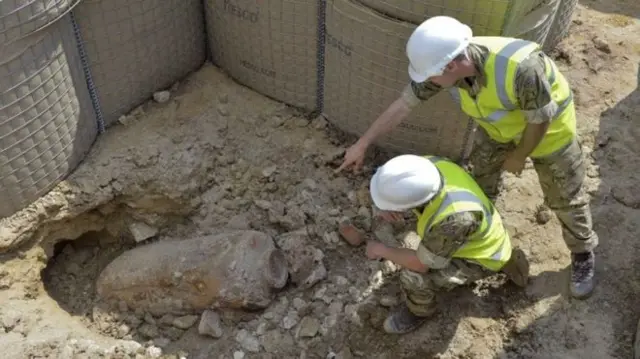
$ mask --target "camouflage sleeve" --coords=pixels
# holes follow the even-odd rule
[[[515,76],[515,89],[520,108],[524,113],[529,123],[538,124],[552,120],[558,108],[557,104],[552,100],[551,91],[551,86],[545,74],[545,54],[542,52],[535,52],[530,55],[520,63]]]
[[[428,100],[439,92],[442,88],[438,85],[428,81],[422,83],[418,83],[411,81],[404,89],[401,96],[409,108],[413,108],[422,102]]]
[[[417,255],[420,261],[429,268],[436,269],[442,269],[448,266],[453,254],[466,243],[470,235],[479,229],[481,225],[481,212],[460,212],[449,216],[432,228],[422,241],[417,251]]]

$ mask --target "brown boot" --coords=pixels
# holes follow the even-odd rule
[[[517,285],[521,287],[526,287],[528,281],[529,273],[529,263],[524,252],[520,249],[513,249],[510,260],[507,263],[502,269],[501,271],[507,275],[509,279]]]

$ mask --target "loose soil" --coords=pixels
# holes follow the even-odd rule
[[[632,122],[640,117],[640,20],[640,7],[633,1],[611,1],[583,1],[576,12],[569,35],[552,54],[573,86],[582,143],[589,165],[587,184],[592,200],[594,226],[602,241],[597,250],[597,291],[586,301],[571,300],[567,288],[569,253],[562,240],[559,224],[543,207],[539,183],[530,162],[520,177],[505,175],[506,188],[497,202],[514,240],[530,257],[532,278],[526,290],[520,290],[497,276],[471,287],[457,289],[442,296],[439,313],[419,330],[403,336],[387,336],[381,329],[382,321],[400,297],[395,268],[387,262],[367,261],[362,247],[354,248],[340,239],[338,227],[346,217],[366,228],[373,222],[367,186],[372,167],[390,156],[382,151],[371,155],[363,174],[333,174],[352,138],[339,133],[322,118],[308,119],[298,112],[235,83],[210,63],[172,88],[170,101],[161,104],[150,102],[132,112],[99,138],[87,159],[66,181],[25,211],[0,222],[0,251],[4,252],[0,272],[0,345],[6,358],[414,358],[631,358],[636,323],[640,316],[636,298],[640,290],[640,220],[640,158],[640,129]],[[216,337],[199,335],[197,317],[161,315],[100,302],[95,296],[95,280],[103,268],[122,251],[154,241],[187,238],[214,233],[223,228],[255,229],[275,235],[302,229],[309,235],[297,245],[318,248],[328,274],[310,289],[288,286],[267,310],[254,312],[220,311]],[[146,223],[153,234],[136,240],[127,230],[132,223]],[[386,232],[385,241],[403,234],[402,227]]]

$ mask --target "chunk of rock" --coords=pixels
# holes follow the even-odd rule
[[[344,222],[340,224],[338,231],[342,238],[346,240],[350,245],[355,247],[359,246],[365,242],[366,238],[365,234],[361,232],[358,228],[348,222]]]
[[[245,353],[241,351],[235,351],[233,355],[233,359],[244,359],[245,357]]]
[[[194,315],[186,315],[188,316],[184,316],[176,318],[175,318],[172,324],[176,327],[180,329],[188,329],[193,326],[198,319],[198,317]]]
[[[322,260],[323,254],[320,250],[308,244],[308,235],[305,229],[300,231],[289,232],[282,235],[277,238],[278,245],[284,252],[291,277],[292,283],[305,289],[312,288],[315,284],[327,277],[327,271]]]
[[[219,315],[215,312],[210,310],[205,310],[202,315],[198,329],[200,335],[206,335],[210,336],[214,338],[218,338],[222,337],[223,333]]]
[[[256,337],[252,335],[246,330],[243,329],[238,332],[235,339],[241,346],[244,350],[255,353],[260,351],[260,343]]]
[[[164,103],[168,101],[170,98],[170,92],[168,91],[158,91],[153,94],[153,98],[156,102],[160,103]]]
[[[150,226],[143,222],[134,222],[129,225],[129,230],[131,234],[136,242],[140,242],[150,238],[154,236],[158,233],[158,229]]]
[[[105,300],[123,300],[130,308],[147,310],[159,316],[165,313],[185,314],[189,312],[213,308],[254,309],[265,308],[272,302],[277,290],[283,288],[288,278],[287,259],[282,251],[276,248],[271,236],[265,233],[251,230],[231,230],[218,234],[191,239],[160,242],[138,247],[124,253],[111,262],[102,272],[97,281],[97,294]]]
[[[297,336],[301,338],[310,338],[315,336],[318,332],[320,328],[320,322],[315,318],[308,316],[302,319],[299,325]]]

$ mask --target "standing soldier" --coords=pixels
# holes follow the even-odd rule
[[[547,204],[556,214],[562,224],[564,241],[571,252],[571,294],[577,298],[587,298],[594,288],[594,249],[598,243],[598,236],[593,230],[588,196],[583,186],[586,166],[576,129],[576,115],[570,85],[551,59],[544,54],[537,43],[506,37],[473,37],[471,29],[454,18],[437,15],[425,21],[414,30],[407,43],[406,51],[409,61],[409,75],[412,80],[402,93],[345,154],[344,161],[338,171],[353,165],[357,169],[361,168],[366,150],[379,136],[390,131],[408,116],[412,108],[432,97],[444,88],[448,89],[463,111],[479,124],[479,142],[470,158],[474,171],[474,176],[489,199],[494,200],[499,191],[501,169],[517,174],[522,171],[526,158],[532,157]]]

